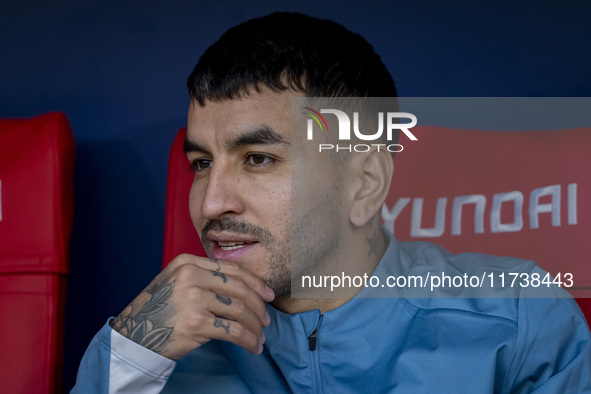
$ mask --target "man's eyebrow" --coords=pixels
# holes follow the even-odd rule
[[[232,150],[247,145],[264,145],[277,144],[290,145],[290,143],[284,139],[282,135],[275,131],[267,125],[260,125],[245,131],[232,140],[225,144],[228,150]]]
[[[186,154],[192,152],[197,152],[206,154],[210,153],[207,150],[200,145],[195,142],[190,140],[187,135],[185,138],[183,142],[183,152]]]

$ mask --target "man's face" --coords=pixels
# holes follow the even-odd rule
[[[190,105],[185,151],[195,173],[190,195],[190,212],[193,223],[200,236],[207,255],[212,258],[239,262],[266,282],[279,296],[288,294],[291,286],[291,262],[298,274],[311,267],[319,265],[333,256],[338,248],[343,216],[338,190],[342,189],[328,155],[313,155],[307,148],[313,149],[313,144],[301,144],[305,134],[303,126],[300,134],[296,132],[297,148],[291,145],[291,92],[276,93],[265,89],[260,93],[253,93],[240,99],[209,102],[203,108],[195,104]],[[292,175],[296,182],[292,193]],[[292,161],[294,151],[298,160]]]
[[[203,108],[193,103],[189,110],[186,152],[195,175],[190,194],[190,212],[193,223],[200,236],[207,255],[212,258],[241,262],[248,269],[265,280],[270,287],[280,294],[289,290],[290,274],[290,193],[291,189],[290,168],[290,95],[266,92],[239,99],[210,102]]]

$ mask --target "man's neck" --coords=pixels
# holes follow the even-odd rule
[[[363,286],[342,287],[340,292],[335,294],[330,287],[331,283],[331,279],[324,277],[318,279],[324,281],[325,285],[319,289],[322,293],[321,297],[305,298],[285,296],[278,298],[271,304],[276,308],[286,313],[292,314],[317,309],[323,313],[337,308],[345,304],[359,293],[363,288]],[[365,273],[369,278],[372,274],[384,255],[389,243],[389,237],[379,225],[374,225],[374,229],[367,227],[363,233],[365,247],[357,248],[357,252],[351,255],[350,263],[348,269],[343,269],[342,274],[352,278],[358,276],[363,277]]]

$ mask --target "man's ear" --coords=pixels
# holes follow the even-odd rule
[[[368,221],[372,219],[381,208],[388,194],[392,178],[394,167],[392,155],[387,150],[376,147],[372,147],[370,151],[362,153],[356,153],[351,161],[353,171],[350,171],[354,176],[350,191],[351,205],[350,214],[349,218],[352,224],[359,227],[364,226]]]

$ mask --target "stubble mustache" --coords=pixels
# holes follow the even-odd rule
[[[223,218],[218,220],[211,220],[206,223],[201,232],[202,242],[207,254],[210,255],[212,246],[212,242],[207,239],[207,235],[209,231],[216,231],[220,232],[224,231],[238,235],[244,235],[257,240],[257,242],[264,244],[270,255],[268,273],[262,278],[268,286],[272,288],[277,297],[290,294],[291,289],[290,252],[289,231],[281,235],[285,238],[278,238],[262,227],[230,218]]]
[[[219,231],[217,232],[225,231],[233,233],[237,235],[244,235],[254,237],[259,243],[268,243],[274,239],[271,233],[267,230],[259,226],[244,222],[239,221],[235,219],[229,218],[227,219],[211,220],[206,223],[201,232],[201,236],[202,242],[205,241],[209,243],[211,241],[207,241],[207,235],[209,231]]]

